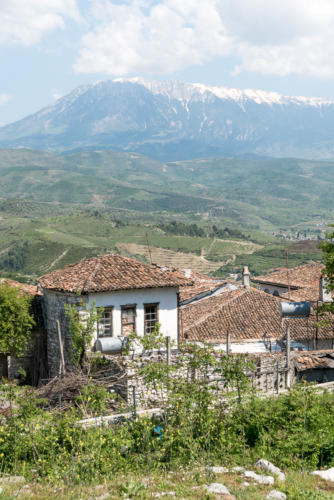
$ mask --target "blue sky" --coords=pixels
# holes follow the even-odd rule
[[[240,88],[257,88],[292,95],[316,96],[334,99],[334,0],[22,0],[0,0],[0,62],[1,68],[0,91],[0,125],[17,120],[51,103],[77,86],[103,79],[138,76],[157,80],[174,79]]]

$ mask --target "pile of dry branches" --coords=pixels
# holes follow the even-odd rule
[[[50,409],[57,408],[65,410],[77,404],[76,399],[80,394],[82,390],[85,386],[93,385],[102,386],[110,393],[119,392],[119,388],[126,375],[122,372],[110,374],[110,368],[109,368],[92,373],[86,373],[81,370],[68,372],[62,376],[57,376],[49,380],[37,390],[38,397],[47,400]],[[117,405],[114,397],[110,397],[109,404],[111,410],[115,409]]]

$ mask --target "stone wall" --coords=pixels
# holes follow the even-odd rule
[[[69,321],[66,312],[66,305],[79,305],[81,301],[85,301],[86,297],[75,294],[64,294],[46,290],[44,290],[44,307],[43,305],[45,325],[47,332],[47,355],[49,375],[51,378],[59,373],[60,361],[60,350],[58,338],[57,324],[57,320],[59,320],[62,338],[65,363],[68,367],[70,366],[71,338],[69,330]]]
[[[140,408],[158,407],[166,402],[167,398],[167,394],[164,389],[151,387],[148,389],[144,383],[143,379],[138,375],[138,370],[147,364],[153,362],[157,363],[166,362],[166,351],[156,351],[146,353],[123,356],[117,356],[119,366],[122,366],[122,372],[127,374],[119,385],[118,392],[125,396],[129,405],[133,405],[133,388],[135,388],[136,405]],[[248,373],[252,388],[271,394],[277,393],[277,379],[278,381],[278,392],[283,390],[294,384],[295,380],[295,368],[292,356],[289,369],[287,367],[287,359],[284,353],[253,355],[251,358],[255,366],[255,370]],[[177,350],[173,350],[170,359],[171,364],[177,367],[176,371],[172,371],[172,376],[177,378],[182,377],[189,380],[195,377],[205,383],[214,384],[215,392],[218,398],[223,395],[226,391],[221,375],[217,376],[212,370],[205,374],[201,371],[190,368],[185,355]],[[216,353],[217,357],[225,355],[221,353]],[[105,356],[111,360],[115,356]]]

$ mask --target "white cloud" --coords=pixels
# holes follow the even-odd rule
[[[91,0],[91,11],[89,17],[91,28],[83,37],[80,53],[75,64],[76,71],[84,73],[103,73],[111,75],[123,75],[136,73],[157,74],[171,74],[186,67],[203,64],[217,57],[227,56],[239,58],[234,71],[246,70],[266,74],[286,75],[291,73],[329,78],[334,77],[334,1],[328,0],[172,0]]]
[[[334,14],[334,3],[330,0],[285,0],[278,2],[274,0],[223,0],[221,4],[219,10],[224,23],[228,28],[228,34],[235,39],[235,52],[240,58],[241,62],[237,69],[284,76],[289,74],[293,74],[317,76],[321,78],[334,78],[334,34],[333,30]]]
[[[13,95],[11,94],[0,94],[0,106],[2,106],[8,103],[13,97]]]
[[[76,5],[76,0],[0,0],[0,44],[19,44],[28,46],[39,42],[44,34],[55,29],[65,29],[65,18],[79,20],[79,14]]]
[[[224,28],[217,10],[215,0],[207,0],[203,2],[167,0],[156,2],[149,0],[143,1],[137,0],[128,2],[121,5],[109,1],[102,0],[93,2],[93,14],[95,21],[95,27],[82,38],[83,46],[75,67],[78,72],[105,73],[112,75],[122,75],[135,72],[144,73],[158,73],[165,74],[172,73],[186,66],[197,64],[202,64],[216,55],[217,51],[223,54],[230,50],[229,41],[224,34]]]

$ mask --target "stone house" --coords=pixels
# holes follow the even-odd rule
[[[47,338],[48,363],[51,376],[59,371],[60,349],[58,340],[57,319],[60,324],[66,358],[68,363],[71,343],[68,320],[66,313],[66,304],[75,304],[79,307],[82,300],[88,308],[94,303],[98,307],[103,308],[102,318],[97,326],[94,339],[93,348],[98,338],[105,338],[125,336],[134,331],[141,336],[152,331],[156,323],[160,323],[162,333],[166,336],[170,336],[173,342],[178,344],[179,334],[178,301],[179,287],[193,284],[190,279],[173,272],[167,268],[146,264],[136,260],[118,255],[106,255],[83,260],[76,264],[67,266],[63,269],[54,271],[40,278],[39,283],[43,293]]]

